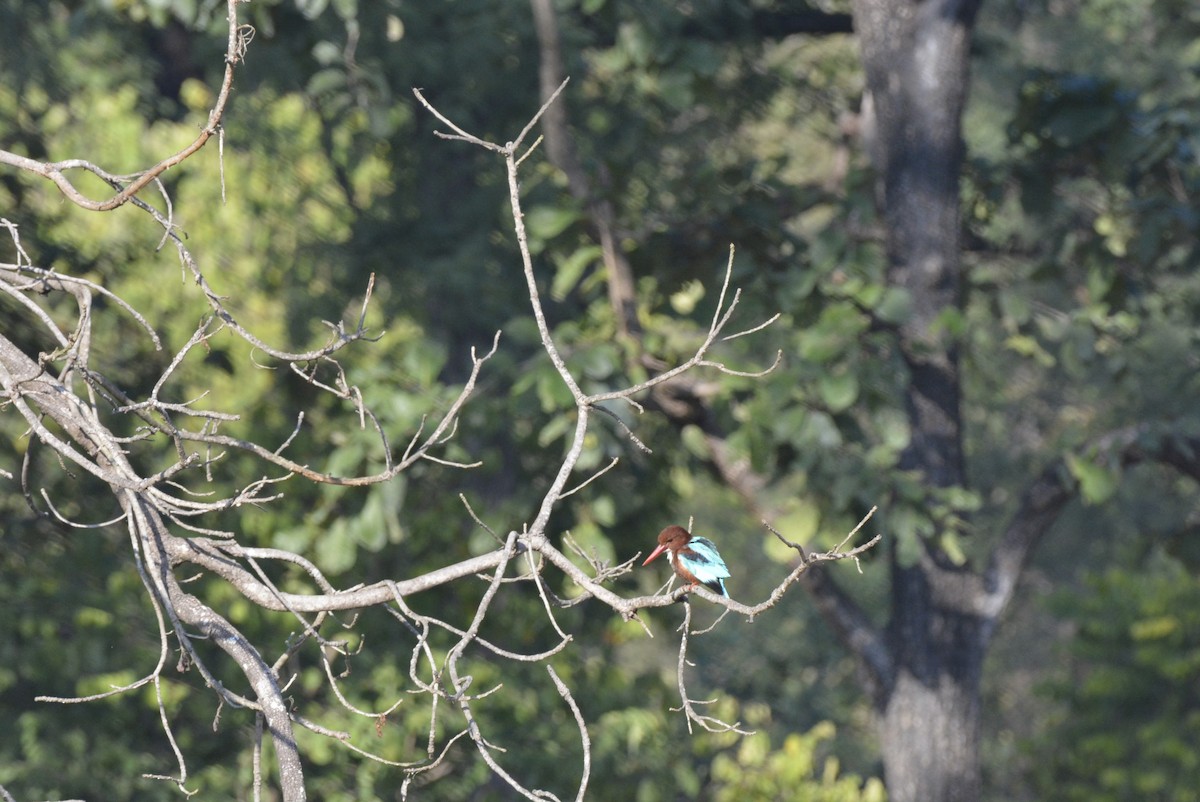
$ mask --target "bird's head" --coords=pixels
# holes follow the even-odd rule
[[[665,551],[676,552],[685,547],[692,536],[686,529],[677,525],[672,525],[663,529],[660,533],[657,540],[658,545],[642,564],[646,565]]]

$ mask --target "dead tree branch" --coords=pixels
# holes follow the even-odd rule
[[[571,690],[548,662],[575,642],[555,617],[555,610],[592,600],[645,627],[638,611],[685,602],[678,685],[689,724],[743,731],[697,712],[683,682],[691,620],[690,592],[750,620],[770,608],[816,563],[857,557],[880,539],[819,554],[800,554],[799,564],[758,604],[746,604],[699,589],[681,588],[668,595],[625,596],[617,585],[633,561],[610,567],[556,545],[550,517],[562,501],[589,484],[605,482],[618,461],[585,476],[575,475],[594,413],[602,402],[622,401],[641,411],[639,398],[692,371],[709,370],[736,376],[759,376],[775,368],[780,355],[764,370],[731,368],[710,353],[719,341],[753,334],[775,321],[775,316],[730,333],[741,294],[730,286],[734,256],[731,246],[715,314],[692,356],[624,389],[588,394],[569,369],[544,313],[524,225],[518,170],[538,144],[525,144],[567,85],[563,80],[513,140],[500,145],[474,136],[440,113],[417,89],[416,98],[451,131],[438,136],[496,153],[504,162],[521,271],[543,351],[573,399],[576,418],[568,449],[528,521],[507,525],[503,543],[490,552],[414,575],[339,588],[304,554],[244,545],[227,512],[277,500],[281,482],[302,480],[341,486],[364,486],[390,481],[421,460],[460,466],[443,453],[488,361],[499,349],[499,331],[485,354],[471,350],[469,375],[457,394],[397,450],[338,360],[343,348],[375,339],[364,323],[374,281],[367,284],[358,321],[333,323],[324,346],[295,352],[263,342],[239,321],[174,227],[172,202],[159,177],[200,150],[220,128],[236,65],[241,63],[253,31],[237,22],[237,0],[227,0],[229,22],[224,78],[206,125],[193,143],[134,176],[119,176],[80,158],[43,163],[0,151],[0,164],[43,177],[84,211],[105,212],[129,203],[158,222],[208,308],[208,316],[170,358],[150,390],[139,397],[123,387],[92,345],[97,297],[109,301],[107,314],[128,314],[154,350],[165,349],[158,327],[135,307],[99,283],[35,265],[13,224],[3,219],[17,257],[0,265],[0,296],[15,302],[48,350],[41,351],[0,332],[0,411],[20,418],[31,445],[107,486],[113,505],[106,526],[125,525],[131,557],[158,623],[160,650],[156,663],[141,680],[88,697],[41,696],[44,702],[71,703],[95,700],[153,685],[158,693],[163,732],[178,764],[166,778],[186,791],[188,764],[175,739],[162,701],[161,682],[173,651],[180,670],[196,670],[221,705],[252,711],[260,733],[254,751],[254,789],[261,789],[261,734],[269,733],[284,802],[306,800],[303,760],[294,734],[297,725],[338,741],[357,753],[406,772],[402,792],[449,769],[451,749],[465,737],[485,763],[516,792],[530,799],[555,798],[546,790],[530,788],[496,757],[502,747],[482,728],[473,705],[500,688],[475,689],[467,666],[478,652],[484,659],[544,663],[559,697],[577,726],[583,764],[576,799],[583,800],[591,773],[591,745],[586,722]],[[239,420],[239,411],[201,408],[200,399],[172,397],[181,365],[221,331],[233,334],[310,385],[337,398],[363,429],[370,420],[385,460],[384,470],[361,476],[333,475],[286,456],[305,418],[282,443],[266,444],[221,433],[221,426]],[[354,658],[346,643],[323,636],[320,627],[334,612],[384,609],[407,641],[409,692],[428,703],[431,722],[423,753],[411,762],[396,761],[355,744],[350,734],[305,718],[289,704],[287,664],[302,651],[316,649],[333,701],[353,715],[383,722],[399,703],[386,700],[377,711],[351,703],[329,661]],[[287,612],[300,629],[273,661],[235,623],[181,579],[198,573],[224,582],[261,610]],[[480,635],[501,593],[525,593],[540,600],[554,645],[526,654]],[[481,576],[487,587],[467,622],[452,622],[414,611],[409,597],[451,583],[477,582]],[[206,491],[228,452],[238,452],[264,465],[266,474],[220,496]],[[103,201],[85,198],[66,175],[75,168],[90,171],[112,185],[116,193]],[[576,584],[581,594],[568,601],[555,596],[545,575],[552,569]],[[296,582],[273,582],[263,566],[273,561],[296,566]],[[101,525],[71,523],[45,493],[48,516],[91,533]],[[71,321],[46,298],[65,295],[74,301]],[[138,194],[152,185],[166,211],[152,206]],[[31,507],[38,495],[25,469],[19,472]],[[627,425],[623,428],[634,448],[646,448]],[[200,639],[212,643],[220,654],[196,648]],[[456,716],[453,730],[445,726],[447,712]]]

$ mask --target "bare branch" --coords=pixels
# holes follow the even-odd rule
[[[434,134],[447,139],[458,139],[497,152],[503,153],[502,147],[475,137],[459,127],[439,112],[424,96],[420,89],[414,87],[412,91],[422,105],[442,122],[456,132],[457,136],[452,136],[436,132]]]
[[[584,551],[566,534],[559,549],[549,522],[565,498],[608,480],[621,463],[618,456],[580,481],[576,476],[595,409],[613,420],[636,449],[651,451],[603,401],[620,400],[643,412],[635,397],[697,369],[710,368],[731,376],[761,376],[780,364],[780,353],[765,371],[734,371],[710,355],[714,343],[758,333],[780,316],[727,335],[741,296],[731,285],[734,249],[730,250],[714,315],[690,359],[637,384],[588,395],[568,367],[545,314],[527,238],[518,172],[526,160],[545,151],[560,163],[566,118],[558,114],[567,80],[560,79],[512,140],[502,144],[481,140],[445,117],[415,88],[416,99],[451,132],[437,135],[477,146],[503,157],[521,272],[542,349],[571,396],[577,416],[566,450],[528,521],[488,527],[460,495],[468,516],[488,533],[509,532],[494,550],[410,576],[338,588],[310,558],[287,550],[243,546],[234,510],[277,500],[292,480],[361,487],[389,481],[421,460],[462,468],[477,464],[450,458],[443,448],[456,436],[463,408],[477,390],[484,364],[500,349],[499,331],[485,354],[471,348],[469,376],[448,404],[424,417],[414,433],[393,443],[341,360],[344,347],[378,338],[366,328],[376,277],[368,279],[356,320],[325,322],[328,333],[321,346],[297,352],[265,343],[239,320],[185,244],[162,176],[217,136],[224,199],[223,116],[236,65],[241,63],[254,30],[237,21],[237,0],[227,0],[228,28],[224,80],[205,126],[192,144],[133,176],[119,176],[80,158],[44,163],[0,151],[0,162],[44,177],[84,210],[105,211],[129,203],[163,228],[158,247],[173,243],[183,271],[207,304],[206,316],[160,370],[148,392],[131,393],[106,373],[92,349],[93,317],[110,301],[133,319],[157,351],[164,347],[156,330],[133,305],[93,282],[34,267],[13,223],[0,218],[17,249],[14,264],[0,264],[0,294],[14,299],[52,353],[29,353],[0,335],[0,404],[21,416],[31,441],[49,448],[65,470],[81,469],[108,487],[122,514],[103,525],[71,523],[43,490],[48,517],[86,532],[123,521],[133,562],[158,622],[160,651],[155,669],[136,682],[85,698],[41,696],[40,701],[70,703],[97,700],[154,684],[164,736],[176,758],[176,775],[146,775],[174,782],[187,794],[188,767],[165,710],[161,673],[175,652],[179,671],[195,669],[217,700],[214,728],[227,705],[254,712],[253,795],[263,796],[262,735],[269,732],[283,802],[306,799],[296,726],[335,740],[358,755],[405,770],[402,792],[451,770],[450,749],[465,736],[491,771],[526,799],[555,799],[549,792],[529,787],[501,765],[495,736],[483,731],[474,703],[501,690],[500,684],[477,691],[468,668],[475,659],[542,663],[577,725],[583,764],[576,800],[584,800],[590,778],[592,754],[586,721],[572,691],[548,662],[575,642],[556,618],[556,611],[593,600],[652,634],[639,611],[684,603],[684,617],[678,662],[678,687],[689,727],[747,733],[698,711],[706,702],[689,698],[684,681],[689,638],[708,632],[691,630],[692,594],[724,608],[714,627],[731,612],[751,618],[773,606],[807,569],[820,562],[854,558],[880,539],[850,548],[857,528],[832,552],[804,555],[764,601],[752,606],[693,587],[650,596],[625,596],[618,583],[633,570],[634,559],[614,565]],[[300,410],[290,434],[274,446],[222,433],[240,415],[211,407],[215,393],[174,392],[186,369],[222,331],[251,345],[255,365],[302,381],[336,399],[349,429],[354,419],[382,456],[385,468],[369,475],[338,475],[313,469],[294,445],[310,417]],[[410,695],[429,705],[429,733],[414,762],[391,760],[352,743],[350,734],[309,719],[290,707],[288,689],[299,675],[293,658],[320,662],[331,701],[381,727]],[[408,679],[399,696],[364,705],[351,692],[351,668],[363,653],[330,636],[329,619],[351,630],[360,610],[384,609],[408,654]],[[544,631],[558,635],[551,646],[527,654],[481,636],[500,592],[540,598]],[[223,583],[262,610],[287,612],[294,622],[283,647],[256,644],[200,590],[200,578]],[[582,191],[596,214],[609,215],[598,228],[610,271],[610,294],[622,304],[620,331],[631,334],[632,273],[619,255],[610,207],[579,186],[574,165],[564,162],[574,194]],[[416,613],[407,597],[454,582],[470,583],[487,582],[481,601],[460,621]],[[228,491],[212,491],[236,452],[269,466]],[[100,201],[84,197],[68,176],[80,169],[107,181],[115,193]],[[68,324],[63,305],[45,305],[42,294],[70,294],[76,307]],[[550,589],[565,577],[578,586],[562,600]],[[22,474],[22,489],[34,505],[27,451]],[[546,129],[542,137],[523,145],[540,123]]]
[[[576,802],[583,802],[590,774],[591,764],[591,756],[590,739],[588,735],[585,721],[579,708],[565,683],[558,676],[551,665],[547,665],[547,670],[561,696],[570,708],[578,726],[583,752],[583,772],[576,798]]]
[[[584,400],[591,406],[603,401],[626,398],[665,383],[697,367],[710,367],[729,375],[757,378],[765,375],[776,369],[782,358],[782,352],[778,352],[771,366],[763,370],[755,372],[745,372],[729,369],[722,363],[705,359],[706,354],[731,319],[739,299],[740,291],[736,291],[727,309],[724,303],[732,272],[734,249],[731,244],[730,252],[716,310],[703,342],[688,360],[645,381],[624,389],[590,395]],[[780,317],[776,315],[748,330],[732,335],[728,339],[761,330]]]
[[[693,723],[710,732],[732,732],[742,735],[752,735],[754,731],[741,729],[738,724],[730,724],[719,719],[696,712],[695,706],[712,704],[714,700],[700,701],[689,699],[685,682],[685,667],[690,664],[687,660],[687,651],[689,634],[701,634],[691,632],[691,620],[692,612],[690,602],[685,599],[683,603],[684,609],[684,620],[680,628],[681,635],[677,663],[677,684],[681,700],[681,707],[673,709],[684,712],[689,733],[693,733]]]
[[[225,72],[215,101],[206,124],[192,143],[136,176],[114,196],[102,201],[94,201],[83,195],[65,175],[66,171],[80,169],[91,172],[104,179],[115,180],[119,178],[82,159],[72,159],[56,162],[41,162],[0,149],[0,162],[51,180],[67,198],[84,209],[100,212],[112,210],[132,200],[145,187],[169,169],[181,163],[203,147],[212,135],[219,130],[232,86],[235,65],[242,60],[248,43],[253,37],[253,28],[238,23],[237,10],[238,0],[227,0],[228,29]]]
[[[559,499],[565,498],[577,492],[590,484],[616,466],[620,460],[615,456],[608,465],[598,470],[580,484],[573,488],[560,494]]]

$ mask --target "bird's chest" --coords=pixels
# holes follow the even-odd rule
[[[694,561],[687,552],[689,550],[668,550],[667,554],[671,565],[676,574],[686,581],[693,583],[699,582],[693,570],[694,566]]]

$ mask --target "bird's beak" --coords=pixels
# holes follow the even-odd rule
[[[666,545],[658,545],[651,553],[643,563],[643,567],[653,560],[666,550]]]

